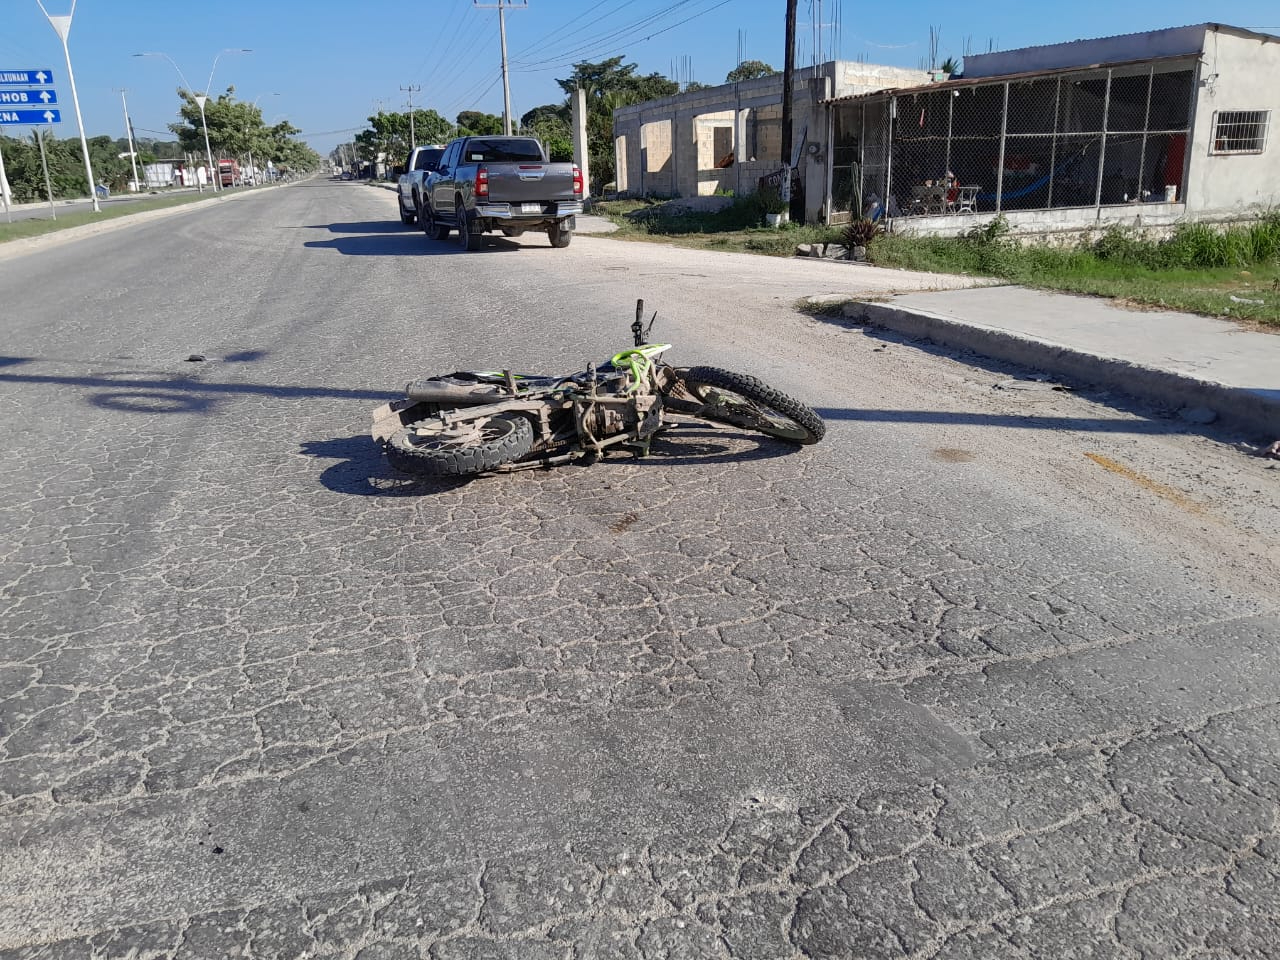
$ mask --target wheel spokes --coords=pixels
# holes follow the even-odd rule
[[[492,418],[482,421],[470,421],[455,425],[438,424],[418,425],[409,430],[406,439],[411,446],[420,449],[443,451],[465,448],[497,440],[512,430],[510,424],[498,418]]]
[[[699,393],[698,398],[717,415],[753,428],[768,427],[786,430],[795,429],[797,425],[792,420],[769,407],[721,387],[706,387]]]

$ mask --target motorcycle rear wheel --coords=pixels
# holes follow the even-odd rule
[[[687,391],[706,407],[696,416],[759,432],[771,437],[803,445],[817,443],[825,434],[825,423],[818,414],[805,404],[765,384],[754,377],[714,367],[694,367],[678,371]]]
[[[465,424],[459,428],[447,428],[437,419],[419,421],[407,425],[387,441],[385,452],[392,467],[403,472],[424,476],[466,476],[487,472],[520,458],[529,452],[534,440],[532,423],[526,417],[497,415],[475,424]]]

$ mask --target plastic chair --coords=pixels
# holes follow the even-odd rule
[[[976,213],[976,199],[980,188],[977,184],[958,187],[954,200],[948,201],[947,212],[956,214],[971,213]]]

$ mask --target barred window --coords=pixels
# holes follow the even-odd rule
[[[1270,111],[1223,111],[1215,113],[1212,144],[1212,154],[1255,154],[1263,152],[1266,143]]]

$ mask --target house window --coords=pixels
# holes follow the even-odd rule
[[[1270,111],[1221,111],[1215,113],[1212,143],[1212,154],[1257,154],[1263,152],[1266,143]]]

